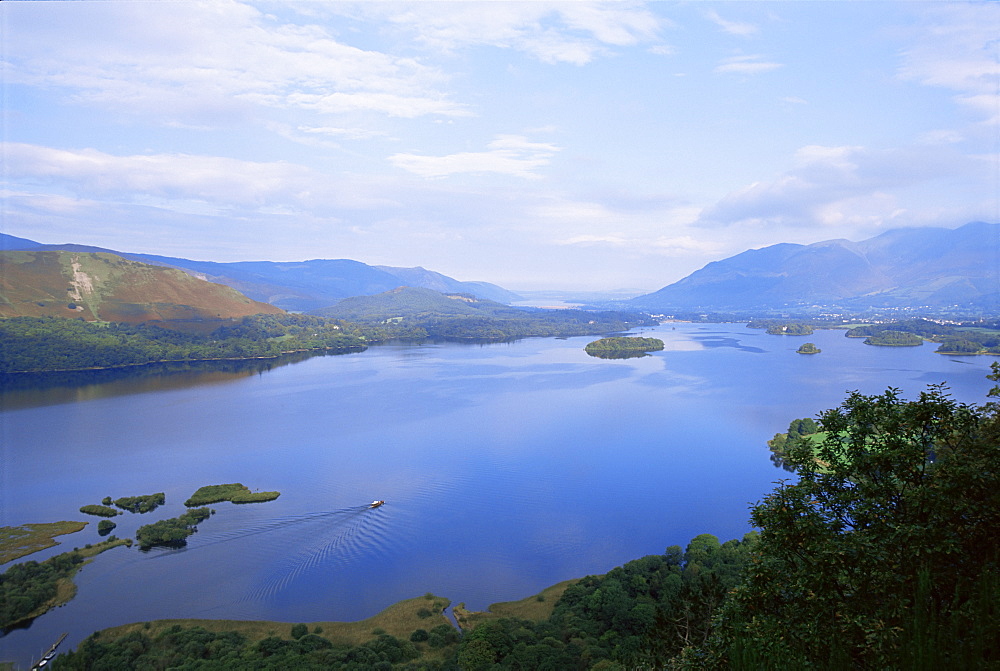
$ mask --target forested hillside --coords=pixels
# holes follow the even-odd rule
[[[96,323],[50,317],[39,318],[27,317],[0,319],[0,373],[87,369],[134,365],[165,361],[188,361],[274,357],[290,352],[307,350],[324,351],[343,351],[365,347],[366,342],[357,329],[337,321],[302,315],[256,315],[229,322],[221,322],[208,334],[190,333],[164,328],[156,324]]]

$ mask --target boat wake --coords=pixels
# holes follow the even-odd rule
[[[298,552],[279,561],[257,587],[249,592],[240,602],[266,601],[274,598],[293,583],[312,571],[325,570],[344,565],[371,555],[385,552],[388,527],[386,516],[378,514],[364,514],[372,508],[366,506],[323,525]]]

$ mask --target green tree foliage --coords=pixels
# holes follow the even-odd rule
[[[797,353],[804,354],[816,354],[821,353],[822,350],[817,347],[814,343],[808,342],[802,345],[797,349]]]
[[[184,627],[176,625],[153,637],[136,630],[116,640],[105,642],[96,634],[83,642],[76,651],[57,656],[52,665],[55,670],[90,671],[98,669],[174,669],[209,671],[230,671],[235,668],[244,671],[275,671],[289,669],[312,671],[335,669],[346,671],[367,671],[397,668],[420,655],[413,644],[384,634],[369,642],[358,646],[336,645],[326,638],[313,634],[306,634],[291,640],[271,636],[253,644],[237,632],[211,632],[201,627]]]
[[[779,433],[766,442],[772,454],[771,459],[775,465],[790,471],[795,470],[786,462],[786,455],[793,445],[801,444],[809,450],[815,442],[811,440],[802,440],[807,436],[817,435],[821,428],[817,422],[811,418],[792,419],[786,433]]]
[[[619,355],[641,355],[651,351],[659,351],[664,349],[664,344],[660,339],[643,337],[606,337],[590,343],[584,349],[589,355],[601,358],[624,358]]]
[[[914,401],[904,401],[894,388],[873,397],[853,392],[842,405],[821,415],[820,425],[826,436],[814,453],[826,466],[817,470],[812,449],[799,441],[785,454],[798,476],[798,482],[784,483],[752,509],[752,521],[761,531],[759,548],[740,585],[718,615],[715,639],[702,651],[714,664],[736,668],[995,668],[1000,662],[997,595],[1000,583],[1000,446],[1000,426],[995,402],[978,408],[953,401],[942,386],[932,386]],[[1000,366],[995,364],[992,379],[1000,378]]]
[[[98,524],[98,531],[99,535],[104,536],[108,535],[117,525],[109,520],[100,520]]]
[[[185,502],[185,506],[191,507],[226,501],[230,501],[234,503],[241,503],[264,502],[274,500],[280,496],[280,492],[275,491],[259,492],[251,492],[249,488],[240,483],[202,486]]]
[[[162,492],[153,494],[128,497],[123,497],[115,500],[114,505],[123,510],[135,513],[146,513],[156,509],[160,505],[165,504],[165,493]]]
[[[981,334],[969,333],[959,337],[945,338],[936,351],[940,353],[951,354],[996,354],[1000,353],[1000,337],[992,334]]]
[[[222,323],[208,335],[178,331],[155,324],[98,323],[50,317],[39,318],[23,317],[0,319],[0,339],[4,344],[3,355],[0,359],[0,372],[68,370],[125,366],[164,361],[186,361],[264,357],[276,357],[289,352],[313,350],[342,351],[365,347],[365,341],[357,329],[337,320],[301,315],[255,315],[228,323]]]
[[[885,346],[919,346],[923,344],[923,339],[916,334],[904,331],[890,330],[884,330],[865,339],[864,344],[868,345]]]
[[[879,335],[888,331],[907,332],[931,340],[946,336],[954,335],[958,330],[953,326],[939,323],[925,319],[914,319],[910,320],[903,320],[881,324],[873,324],[851,328],[844,334],[848,337],[866,337]]]
[[[146,550],[154,546],[180,547],[186,544],[186,538],[196,532],[196,525],[210,516],[211,512],[208,508],[195,508],[178,517],[163,520],[150,524],[142,526],[136,531],[136,539],[141,549]]]
[[[13,565],[0,576],[0,628],[6,628],[25,620],[44,609],[45,604],[56,597],[58,580],[69,578],[84,561],[84,557],[75,551],[58,555],[43,562],[29,561]]]
[[[782,323],[780,324],[772,324],[766,327],[766,333],[773,335],[795,335],[799,336],[812,334],[814,330],[812,325],[807,323]]]
[[[603,662],[606,668],[662,666],[685,646],[705,641],[711,632],[713,612],[736,582],[754,544],[755,535],[721,544],[716,537],[706,534],[692,539],[686,551],[673,545],[662,555],[652,555],[625,564],[600,577],[589,576],[566,590],[547,621],[532,622],[511,617],[485,621],[462,639],[457,658],[462,669],[586,669]]]
[[[113,517],[122,514],[121,512],[111,507],[106,505],[89,504],[83,506],[79,509],[81,513],[92,515],[107,517]]]

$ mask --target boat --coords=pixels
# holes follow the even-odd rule
[[[369,507],[372,508],[376,508],[383,505],[386,502],[383,500],[376,500],[371,503]]]

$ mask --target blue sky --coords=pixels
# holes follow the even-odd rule
[[[69,242],[216,261],[348,258],[379,265],[423,266],[463,280],[484,280],[516,289],[658,289],[714,260],[773,243],[866,238],[892,228],[1000,220],[1000,3],[928,2],[323,2],[162,1],[2,2],[3,122],[3,231],[47,243]]]

